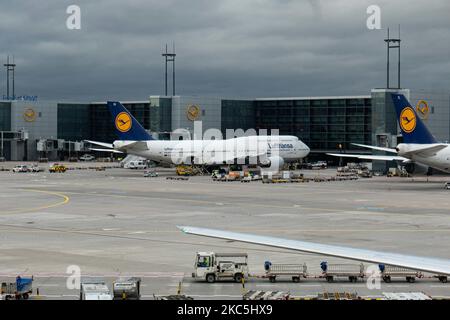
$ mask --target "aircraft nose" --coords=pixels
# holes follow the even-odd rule
[[[310,153],[310,149],[307,145],[300,141],[298,143],[299,149],[304,150],[305,154],[305,156],[309,154]]]

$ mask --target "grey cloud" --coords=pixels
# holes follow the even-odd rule
[[[147,1],[143,0],[49,1],[14,0],[5,2],[0,15],[1,42],[0,58],[14,53],[17,65],[17,94],[35,94],[48,99],[92,100],[119,99],[145,99],[151,94],[161,94],[163,90],[163,61],[161,53],[165,44],[175,41],[177,49],[177,94],[188,94],[232,96],[244,97],[359,94],[368,94],[371,88],[383,86],[385,82],[385,50],[384,41],[387,26],[391,25],[394,33],[398,24],[402,25],[402,81],[404,87],[449,89],[450,22],[447,17],[450,7],[448,1],[442,0],[413,2],[409,1],[313,0],[302,1],[238,0]],[[65,27],[66,9],[69,4],[78,4],[82,11],[82,30],[69,31]],[[382,30],[369,31],[366,27],[366,7],[377,3],[382,9]],[[0,73],[0,92],[5,90],[5,75],[3,69]]]

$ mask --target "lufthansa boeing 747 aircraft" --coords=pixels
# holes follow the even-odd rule
[[[108,107],[112,115],[115,128],[119,138],[111,144],[87,140],[87,142],[104,147],[103,149],[91,148],[95,151],[100,151],[133,154],[157,162],[177,164],[219,165],[232,163],[236,160],[252,159],[252,163],[276,169],[281,168],[284,163],[297,161],[307,156],[311,150],[295,136],[248,136],[222,140],[187,140],[181,141],[155,140],[142,126],[120,102],[108,102]]]

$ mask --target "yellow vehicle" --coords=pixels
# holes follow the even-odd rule
[[[63,165],[56,164],[52,165],[49,169],[49,172],[52,173],[62,173],[66,172],[67,168]]]
[[[180,176],[190,176],[195,174],[192,166],[177,166],[176,169],[176,174]]]

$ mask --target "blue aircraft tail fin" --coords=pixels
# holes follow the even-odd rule
[[[139,141],[152,140],[154,139],[131,114],[120,102],[114,101],[107,101],[108,108],[111,113],[115,128],[116,132],[118,135],[119,140]]]
[[[437,143],[436,139],[433,136],[415,110],[403,94],[391,94],[393,102],[395,106],[399,124],[402,132],[404,143],[425,144],[430,144]]]

